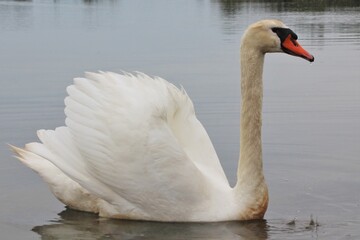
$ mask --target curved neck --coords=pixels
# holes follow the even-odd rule
[[[249,189],[255,190],[260,185],[264,183],[264,180],[262,164],[262,143],[261,136],[262,114],[262,107],[263,85],[262,78],[264,59],[264,54],[257,49],[247,47],[242,44],[241,49],[241,91],[242,99],[241,110],[240,145],[240,156],[237,174],[238,180],[235,188],[246,186],[246,189],[251,190]]]

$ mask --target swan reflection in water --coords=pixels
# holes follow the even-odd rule
[[[47,225],[37,226],[31,230],[41,235],[41,239],[133,239],[200,239],[221,239],[225,240],[240,239],[244,239],[263,240],[268,238],[267,230],[268,226],[265,220],[237,222],[203,223],[167,223],[155,222],[137,221],[115,220],[98,218],[96,214],[82,212],[67,209],[59,213],[60,218]]]

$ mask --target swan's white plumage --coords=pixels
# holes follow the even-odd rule
[[[218,198],[214,195],[231,190],[212,144],[205,130],[195,115],[193,105],[186,93],[161,78],[148,76],[142,73],[131,74],[127,73],[119,74],[108,72],[99,73],[87,73],[85,78],[76,78],[73,85],[67,88],[68,96],[65,100],[66,127],[61,127],[54,130],[40,130],[37,135],[43,144],[33,143],[27,145],[27,151],[59,172],[64,173],[92,194],[94,198],[101,198],[112,205],[110,212],[103,210],[103,215],[154,220],[158,219],[171,220],[176,216],[182,222],[192,218],[201,220],[202,216],[198,214],[198,210],[215,203]],[[229,200],[224,196],[222,202]]]
[[[265,52],[283,52],[283,46],[292,54],[314,62],[314,57],[304,50],[290,34],[285,40],[281,36],[290,32],[282,22],[275,20],[264,20],[253,24],[244,32],[241,45],[241,93],[242,97],[241,118],[241,147],[240,158],[237,172],[238,180],[234,188],[230,187],[211,142],[205,130],[195,115],[193,105],[186,93],[159,77],[150,77],[142,73],[131,74],[126,72],[119,74],[109,72],[87,73],[85,78],[76,78],[73,85],[67,88],[68,96],[65,101],[66,126],[50,130],[39,130],[38,136],[42,143],[31,143],[26,145],[24,149],[13,147],[19,159],[25,164],[37,172],[46,181],[57,198],[71,208],[97,213],[101,216],[114,218],[165,221],[215,221],[246,220],[263,218],[267,208],[268,200],[267,186],[263,175],[261,130],[262,100],[263,89],[262,76]]]

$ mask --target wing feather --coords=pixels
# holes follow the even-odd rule
[[[67,88],[68,96],[65,100],[66,127],[58,128],[54,131],[39,131],[38,136],[47,150],[31,149],[34,153],[50,161],[71,178],[93,194],[120,208],[124,201],[132,204],[131,208],[139,208],[147,215],[165,214],[161,211],[161,206],[169,211],[178,211],[182,208],[172,208],[172,203],[183,204],[189,211],[198,204],[203,204],[214,182],[213,177],[218,185],[228,186],[227,180],[207,133],[195,115],[192,102],[184,90],[180,90],[173,85],[158,77],[153,78],[141,73],[130,74],[130,73],[117,74],[108,72],[86,73],[86,78],[75,78],[74,84]],[[173,214],[184,214],[184,208],[178,213]]]

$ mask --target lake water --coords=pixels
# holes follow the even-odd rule
[[[0,1],[0,205],[0,231],[2,239],[250,239],[360,239],[360,32],[360,1],[333,1],[226,1],[215,0],[171,1],[106,0],[102,1],[35,1]],[[6,144],[22,145],[37,140],[35,133],[37,129],[51,129],[64,124],[63,99],[66,95],[65,87],[71,83],[73,77],[82,76],[84,71],[104,71],[137,70],[153,75],[158,75],[178,85],[183,85],[194,102],[198,116],[210,135],[231,184],[235,183],[237,162],[239,151],[239,40],[246,25],[263,18],[280,18],[299,35],[299,42],[316,57],[313,65],[301,59],[275,53],[266,57],[264,79],[263,148],[265,172],[270,192],[270,203],[264,221],[196,224],[175,224],[123,221],[98,219],[95,215],[68,210],[52,196],[46,185],[37,175],[13,158]],[[310,224],[311,218],[319,224]]]

